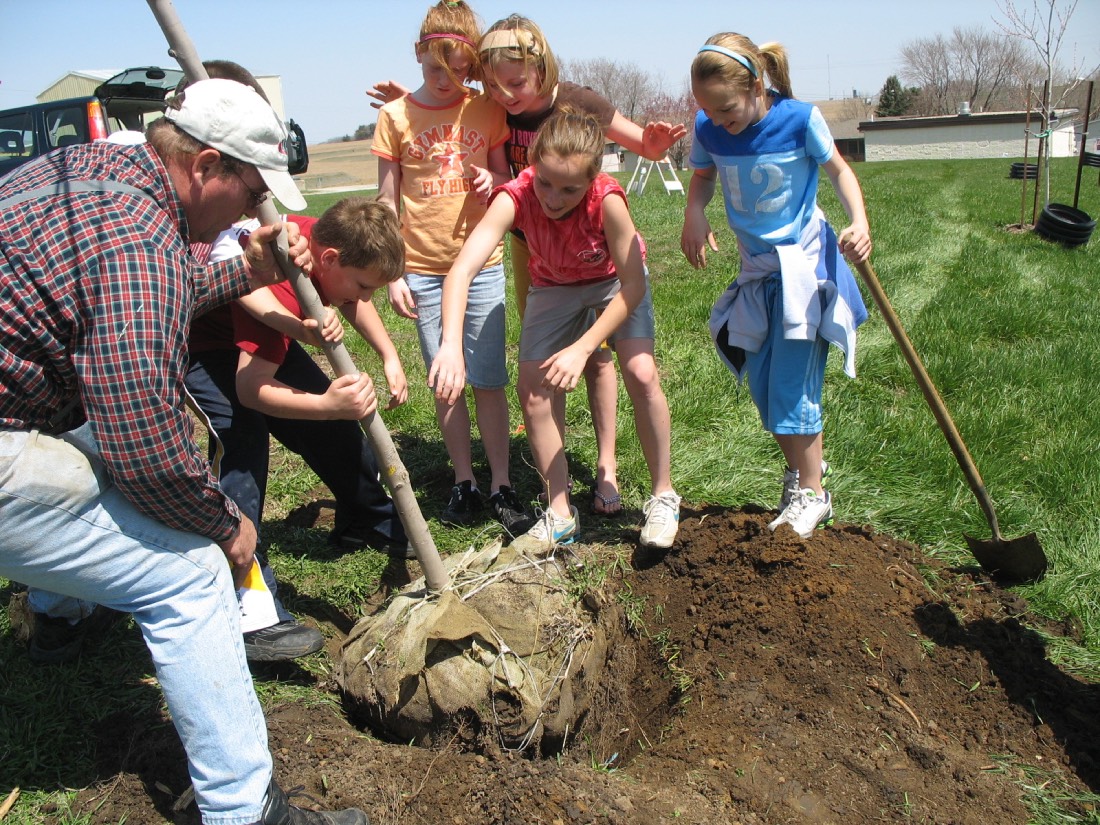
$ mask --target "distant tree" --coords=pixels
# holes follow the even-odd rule
[[[958,84],[959,100],[966,100],[974,111],[990,111],[1015,105],[1015,90],[1030,77],[1034,77],[1034,68],[1021,43],[1015,39],[986,32],[976,27],[954,29],[951,44],[952,55],[955,62]]]
[[[590,87],[611,101],[622,114],[629,119],[639,122],[643,112],[660,92],[660,84],[650,74],[633,63],[621,63],[602,58],[562,61],[562,77],[567,80]]]
[[[892,75],[887,78],[882,89],[879,94],[879,101],[874,113],[880,117],[898,116],[906,114],[919,94],[919,90],[903,87],[897,75]]]
[[[358,126],[352,136],[352,140],[369,140],[373,138],[376,127],[375,123],[363,125]]]
[[[919,38],[904,45],[901,52],[903,66],[900,77],[918,88],[921,94],[910,101],[911,113],[926,115],[953,114],[961,102],[966,101],[974,111],[990,111],[1018,105],[1019,90],[1029,77],[1034,76],[1034,68],[1020,43],[1003,34],[992,34],[977,27],[955,27],[949,39],[940,34],[927,38]]]
[[[901,76],[908,82],[919,88],[921,93],[918,99],[913,102],[916,110],[911,113],[922,115],[945,114],[948,110],[948,93],[952,79],[952,75],[947,43],[941,34],[937,34],[931,38],[917,39],[902,46],[901,54],[903,66]]]
[[[689,88],[685,88],[679,95],[672,95],[662,92],[654,96],[647,107],[641,113],[640,123],[663,121],[674,125],[683,123],[687,128],[689,134],[675,142],[668,152],[669,158],[677,169],[683,169],[690,149],[695,118],[698,106]]]
[[[840,119],[851,121],[861,121],[869,119],[872,115],[876,113],[876,107],[871,98],[852,97],[842,99],[838,112]]]

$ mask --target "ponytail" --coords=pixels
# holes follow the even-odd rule
[[[783,97],[793,97],[787,51],[780,43],[770,42],[758,47],[747,37],[737,33],[727,32],[717,34],[708,39],[693,61],[691,68],[691,79],[693,83],[716,79],[738,91],[749,93],[758,80],[763,81],[765,75],[774,89]]]
[[[760,45],[759,51],[767,74],[774,89],[783,97],[790,98],[794,97],[791,84],[789,63],[787,50],[783,45],[777,42],[771,42]]]

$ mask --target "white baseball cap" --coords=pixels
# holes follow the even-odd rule
[[[227,79],[210,79],[193,83],[183,91],[181,108],[168,107],[164,115],[185,132],[200,142],[232,157],[255,166],[269,189],[288,210],[304,211],[306,203],[289,173],[286,145],[288,134],[283,124],[268,103],[250,87]]]

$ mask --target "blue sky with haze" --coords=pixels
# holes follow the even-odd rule
[[[680,3],[557,0],[551,3],[483,0],[471,4],[486,25],[515,12],[537,21],[558,57],[568,60],[600,57],[636,65],[662,78],[668,92],[682,90],[693,55],[706,38],[719,31],[739,31],[759,43],[777,39],[790,49],[794,94],[806,101],[876,93],[889,75],[900,71],[899,51],[907,41],[974,25],[996,32],[995,20],[1004,20],[997,0],[832,0],[782,0],[739,3],[696,0]],[[311,143],[345,134],[376,118],[364,91],[376,80],[392,78],[413,86],[421,77],[411,49],[428,2],[376,0],[321,0],[308,4],[279,0],[251,3],[176,0],[175,6],[201,57],[234,59],[258,74],[281,74],[287,115],[301,123]],[[174,65],[148,4],[139,0],[0,0],[0,108],[22,105],[70,70],[117,69],[142,65]],[[1061,62],[1090,69],[1100,64],[1100,0],[1079,0],[1060,54]],[[1017,7],[1031,9],[1033,0],[1016,0]]]

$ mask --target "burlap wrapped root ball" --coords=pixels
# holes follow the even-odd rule
[[[424,579],[412,583],[391,601],[384,611],[358,621],[344,644],[336,678],[357,715],[372,728],[399,741],[431,746],[458,738],[463,747],[476,750],[498,745],[511,749],[539,749],[543,754],[558,753],[575,734],[611,703],[616,680],[604,679],[610,653],[625,632],[623,616],[606,583],[586,591],[581,588],[577,556],[562,548],[546,560],[519,556],[498,542],[445,559],[452,587],[437,597],[425,598]]]

